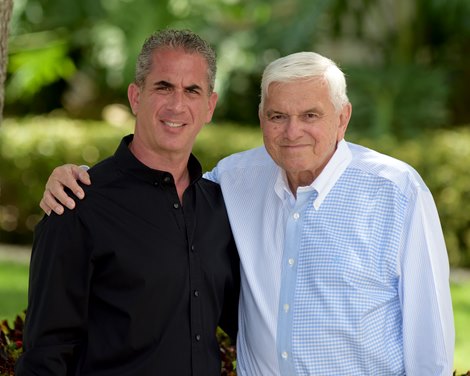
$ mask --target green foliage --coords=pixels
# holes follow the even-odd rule
[[[218,54],[218,71],[217,90],[221,96],[215,118],[256,124],[260,76],[265,65],[279,56],[303,50],[314,50],[331,57],[349,70],[351,96],[360,98],[361,104],[354,109],[365,116],[356,119],[358,124],[376,133],[385,132],[415,133],[444,122],[459,123],[468,121],[470,110],[466,100],[470,63],[468,54],[470,35],[469,23],[470,5],[469,0],[397,0],[392,2],[385,0],[288,0],[245,0],[231,1],[197,0],[160,1],[148,0],[87,0],[71,2],[67,0],[23,0],[15,3],[9,42],[9,57],[10,63],[5,112],[12,117],[27,112],[46,113],[61,107],[74,117],[98,116],[105,104],[126,102],[126,86],[133,78],[135,59],[145,37],[155,30],[167,27],[191,28],[213,44]]]
[[[353,115],[350,126],[353,130],[359,130],[370,137],[378,138],[383,135],[393,135],[403,138],[407,138],[419,135],[422,131],[422,127],[416,127],[416,124],[426,124],[427,130],[439,127],[446,123],[449,115],[446,103],[449,94],[444,71],[436,69],[432,70],[422,66],[409,64],[404,66],[374,67],[368,66],[345,69],[348,79],[350,101],[353,103]]]
[[[24,324],[24,313],[17,316],[12,327],[10,325],[6,320],[0,321],[0,376],[14,376],[14,366],[16,361],[22,353],[23,345],[22,337]]]
[[[38,38],[32,38],[36,41],[28,41],[29,48],[24,46],[16,53],[12,55],[8,67],[10,72],[15,72],[12,78],[8,83],[7,89],[9,96],[9,101],[22,100],[30,99],[42,89],[45,85],[49,85],[57,81],[70,78],[75,73],[76,69],[73,62],[69,56],[66,43],[62,40],[52,40],[47,39],[41,44],[36,44]],[[42,33],[43,36],[52,33]]]
[[[224,123],[226,124],[211,124],[206,126],[199,134],[193,149],[193,152],[200,160],[204,170],[209,170],[213,168],[219,160],[231,154],[262,145],[262,138],[261,131],[257,128],[241,127],[238,125]]]
[[[71,161],[81,164],[91,164],[113,153],[117,141],[126,130],[110,126],[104,127],[101,123],[68,121],[51,118],[46,119],[30,118],[13,123],[6,120],[0,130],[0,229],[0,241],[12,242],[31,242],[31,231],[42,214],[38,206],[47,176],[51,173],[52,169],[58,165]]]

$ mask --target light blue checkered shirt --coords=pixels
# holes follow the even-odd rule
[[[207,177],[221,184],[231,223],[241,259],[242,285],[240,304],[240,323],[237,347],[239,376],[300,375],[452,375],[454,332],[447,255],[439,219],[431,194],[417,173],[404,163],[362,147],[341,141],[332,159],[311,186],[299,188],[296,199],[289,190],[284,173],[273,162],[263,147],[233,155],[221,161]]]

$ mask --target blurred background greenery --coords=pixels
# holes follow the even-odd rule
[[[213,123],[242,134],[242,129],[256,129],[260,74],[267,63],[280,56],[302,50],[315,50],[336,60],[347,75],[354,114],[347,134],[350,140],[357,140],[409,162],[422,174],[436,198],[442,218],[452,265],[470,267],[470,213],[468,209],[470,178],[467,172],[470,155],[469,131],[470,113],[468,90],[470,79],[470,0],[168,0],[156,2],[152,0],[15,0],[11,17],[8,44],[8,67],[5,88],[5,120],[0,128],[0,242],[31,243],[33,226],[41,213],[37,205],[46,178],[55,165],[66,162],[91,164],[113,152],[116,139],[132,129],[132,120],[127,107],[127,85],[132,80],[136,56],[145,38],[155,30],[170,27],[193,29],[212,43],[218,54],[218,74],[216,86],[220,98]],[[232,145],[233,136],[212,139],[198,149],[205,168],[211,168],[218,158],[251,146],[249,142]]]
[[[31,244],[34,226],[42,214],[38,206],[46,179],[54,166],[67,162],[90,165],[112,153],[120,137],[132,131],[132,119],[127,106],[126,86],[132,80],[136,56],[146,36],[157,29],[171,27],[192,29],[212,43],[218,53],[218,73],[216,87],[220,97],[213,123],[204,129],[194,149],[207,170],[222,156],[263,143],[256,125],[260,75],[267,63],[282,55],[303,50],[317,51],[337,61],[347,76],[349,96],[353,104],[353,115],[347,138],[405,160],[419,171],[433,193],[440,213],[453,270],[470,267],[470,111],[468,89],[470,82],[470,0],[111,0],[15,0],[9,28],[7,73],[5,85],[4,120],[0,127],[0,244]],[[464,281],[465,293],[460,287],[453,303],[459,302],[458,351],[470,351],[470,341],[464,338],[470,330],[470,297],[464,300],[469,284]],[[8,305],[1,299],[0,310]]]
[[[257,124],[258,90],[260,75],[265,65],[277,57],[302,50],[315,50],[336,60],[348,75],[350,96],[356,108],[350,128],[372,135],[387,133],[403,136],[412,136],[424,129],[463,124],[470,119],[467,88],[470,77],[470,2],[465,0],[159,0],[15,0],[10,27],[8,78],[6,84],[5,116],[62,111],[73,117],[100,118],[103,106],[113,102],[127,105],[126,88],[133,75],[135,59],[145,37],[156,29],[168,27],[189,28],[199,33],[214,45],[218,53],[218,70],[217,90],[221,96],[215,120],[229,120],[249,124]]]

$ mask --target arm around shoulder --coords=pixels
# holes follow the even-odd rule
[[[46,184],[44,193],[40,205],[41,209],[48,215],[53,211],[57,214],[61,215],[64,211],[64,206],[70,209],[75,208],[75,202],[65,191],[66,188],[70,189],[79,199],[84,199],[85,193],[78,183],[81,182],[86,185],[90,185],[91,183],[90,177],[87,171],[89,166],[79,166],[71,164],[65,164],[54,169]]]

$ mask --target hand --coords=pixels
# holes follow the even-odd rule
[[[60,215],[64,212],[64,206],[70,209],[75,208],[75,201],[65,193],[64,188],[67,187],[80,199],[84,198],[85,194],[83,190],[76,181],[78,180],[87,185],[91,185],[91,181],[87,171],[81,167],[71,164],[65,164],[54,169],[46,184],[44,193],[40,205],[41,209],[48,215],[53,211]]]

